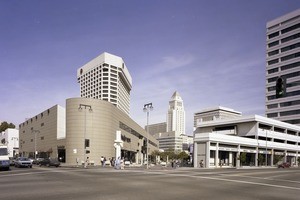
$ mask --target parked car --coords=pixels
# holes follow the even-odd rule
[[[59,167],[60,165],[60,161],[59,163],[58,159],[54,158],[46,158],[44,159],[39,162],[39,166],[45,166],[49,167],[52,166]]]
[[[291,164],[290,166],[290,163],[286,162],[284,162],[280,164],[279,163],[278,168],[290,168]]]
[[[46,158],[35,158],[37,159],[33,160],[33,164],[39,165],[41,161],[45,159]]]
[[[32,162],[29,158],[25,157],[20,157],[16,159],[14,163],[15,163],[15,167],[27,167],[32,168]]]

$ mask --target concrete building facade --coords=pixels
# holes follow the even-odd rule
[[[61,161],[65,162],[65,145],[66,129],[65,108],[58,105],[56,105],[42,112],[20,124],[19,125],[19,138],[20,146],[19,152],[21,156],[32,157],[30,158],[41,157],[45,158],[48,157],[55,157],[60,158]]]
[[[297,161],[299,157],[300,147],[300,127],[298,126],[276,120],[255,115],[253,116],[241,116],[233,118],[208,121],[204,122],[198,119],[196,129],[194,132],[194,167],[198,167],[201,161],[206,168],[215,167],[229,167],[252,166],[273,166],[280,162],[288,162],[294,165],[298,165]]]
[[[0,140],[2,144],[7,145],[8,149],[9,157],[16,157],[19,153],[19,130],[13,128],[9,128],[7,129],[1,133],[0,134]],[[1,125],[1,121],[0,123]]]
[[[204,110],[194,113],[194,130],[197,126],[198,121],[199,122],[203,122],[217,120],[224,119],[228,119],[237,117],[242,116],[242,113],[226,107],[219,106],[217,107],[204,109]]]
[[[167,126],[166,122],[161,122],[163,123],[152,124],[147,126],[146,124],[145,129],[146,130],[148,130],[149,134],[153,135],[157,133],[162,133],[166,132]]]
[[[124,112],[119,109],[111,103],[102,100],[87,98],[71,98],[66,100],[65,118],[60,118],[59,110],[60,106],[55,106],[32,118],[19,125],[20,131],[20,151],[23,155],[32,157],[34,153],[35,141],[34,139],[37,135],[37,142],[36,149],[39,156],[46,157],[58,157],[64,162],[69,165],[81,165],[88,158],[90,164],[96,165],[100,164],[100,159],[102,155],[108,159],[115,157],[115,153],[114,142],[116,138],[116,131],[121,131],[121,138],[123,142],[123,146],[121,150],[121,156],[133,163],[142,164],[146,156],[146,144],[147,132],[135,122]],[[154,150],[158,150],[158,141],[150,135],[149,138],[149,155]],[[65,134],[63,138],[57,137],[62,129],[56,125],[65,123]],[[85,145],[88,139],[88,146]]]
[[[184,108],[183,101],[180,95],[177,91],[175,91],[171,98],[171,99],[169,102],[169,107],[167,115],[167,132],[171,132],[174,131],[176,136],[181,136],[179,135],[185,134],[185,112]]]
[[[273,20],[267,23],[266,29],[267,27],[266,66],[266,117],[273,118],[285,122],[297,125],[300,125],[300,9],[295,11]]]
[[[130,94],[132,86],[132,79],[130,74],[122,58],[105,52],[87,63],[81,67],[77,71],[77,78],[80,85],[80,91],[81,97],[99,99],[104,100],[110,102],[121,110],[129,115],[130,111]]]

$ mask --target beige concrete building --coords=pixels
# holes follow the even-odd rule
[[[40,113],[33,117],[28,119],[24,122],[19,125],[19,152],[21,156],[27,156],[32,158],[39,157],[60,157],[64,162],[65,155],[64,151],[65,147],[65,134],[66,136],[65,127],[65,109],[58,105],[56,105]]]
[[[123,142],[123,146],[121,150],[121,156],[134,163],[142,164],[146,155],[146,142],[147,132],[134,121],[124,112],[119,109],[109,102],[97,99],[79,98],[71,98],[66,100],[65,118],[62,113],[65,110],[59,106],[55,106],[26,121],[19,126],[20,130],[20,151],[23,155],[33,157],[35,149],[35,140],[36,142],[36,150],[39,156],[62,157],[63,161],[70,165],[82,164],[88,156],[90,164],[100,164],[100,157],[104,155],[107,159],[115,156],[114,140],[116,139],[116,131],[121,131],[121,138]],[[158,141],[149,134],[149,155],[154,150],[158,150]],[[89,144],[85,149],[85,140],[89,140]],[[66,135],[62,134],[64,129]],[[65,129],[62,127],[65,123]],[[57,136],[63,136],[62,138]]]

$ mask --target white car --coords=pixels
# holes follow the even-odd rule
[[[15,167],[27,167],[32,168],[32,162],[29,158],[25,157],[20,157],[16,159],[15,162]]]

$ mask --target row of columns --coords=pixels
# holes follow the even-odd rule
[[[205,163],[205,168],[209,168],[210,166],[210,141],[208,141],[206,142]],[[217,142],[216,145],[216,150],[215,152],[214,163],[217,168],[219,161],[219,142]],[[241,146],[242,145],[238,144],[237,149],[237,157],[235,158],[236,160],[236,167],[239,168],[240,166],[240,160],[236,158],[240,155],[241,151]],[[197,158],[197,143],[194,143],[195,157],[194,155],[195,168],[199,162]],[[271,155],[270,164],[270,166],[273,166],[274,158],[274,149],[271,149],[271,154],[265,153],[266,156]],[[257,168],[258,164],[258,159],[259,151],[259,147],[256,147],[255,160],[255,165]],[[233,152],[229,152],[229,161],[232,162],[233,162]],[[287,150],[285,150],[284,153],[284,162],[287,162]],[[296,163],[299,157],[299,153],[297,150],[296,155]],[[268,161],[268,158],[266,158],[266,162]],[[265,164],[269,165],[268,164],[268,163]]]

